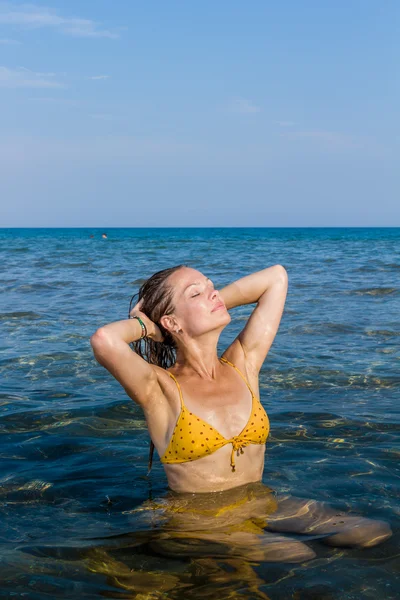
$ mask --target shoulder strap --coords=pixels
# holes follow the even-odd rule
[[[229,361],[224,357],[221,357],[220,359],[221,361],[226,363],[235,369],[239,374],[246,384],[248,388],[251,393],[253,398],[257,398],[256,397],[252,389],[247,380],[243,374],[234,364]]]
[[[179,383],[176,378],[171,372],[167,371],[167,372],[170,376],[175,382],[179,392],[180,400],[181,404],[181,408],[184,407],[184,404],[182,391]]]

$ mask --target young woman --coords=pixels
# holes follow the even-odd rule
[[[136,306],[130,312],[130,318],[100,327],[90,339],[95,357],[121,384],[127,393],[144,411],[152,442],[157,450],[166,473],[169,487],[169,530],[174,532],[173,551],[169,534],[169,545],[159,541],[158,548],[167,553],[186,554],[183,540],[190,530],[192,538],[210,543],[228,544],[231,552],[261,560],[302,560],[314,556],[313,551],[300,541],[289,539],[271,532],[293,532],[324,536],[323,542],[340,546],[372,546],[390,537],[390,529],[386,523],[353,516],[345,516],[319,503],[286,497],[279,501],[261,482],[264,464],[265,443],[269,432],[269,419],[259,399],[258,375],[277,332],[285,304],[288,282],[286,270],[279,264],[246,276],[217,291],[209,277],[194,269],[181,265],[155,273],[140,289]],[[217,352],[218,337],[231,320],[228,310],[245,304],[257,304],[243,329],[219,359]]]

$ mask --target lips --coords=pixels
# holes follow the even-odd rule
[[[225,309],[225,307],[224,303],[221,302],[217,304],[211,312],[213,312],[223,308]]]

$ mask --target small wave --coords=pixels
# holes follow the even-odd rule
[[[36,320],[41,318],[41,315],[31,311],[23,312],[24,311],[20,311],[18,312],[0,313],[0,321],[6,321],[12,319],[16,319]]]
[[[87,262],[73,263],[64,263],[61,265],[65,268],[73,268],[86,267],[91,266],[91,264],[88,260]]]
[[[308,411],[303,412],[295,411],[278,411],[273,413],[273,418],[276,425],[275,429],[286,430],[286,433],[292,433],[294,429],[298,437],[299,426],[304,434],[311,428],[313,429],[313,440],[317,436],[326,438],[326,433],[331,434],[328,430],[334,430],[335,439],[331,439],[332,442],[345,443],[345,438],[349,438],[355,444],[358,438],[362,444],[370,442],[374,439],[378,439],[379,433],[391,433],[396,434],[400,429],[400,425],[394,422],[388,423],[380,421],[378,415],[372,414],[359,415],[352,417],[339,415],[331,413]]]
[[[369,336],[383,336],[385,337],[398,336],[400,335],[400,331],[384,330],[367,330],[366,329],[365,334]]]
[[[51,285],[47,284],[37,283],[33,283],[35,284],[24,284],[16,288],[19,292],[21,292],[25,293],[25,292],[29,293],[33,291],[38,291],[49,290],[53,289]]]
[[[334,388],[369,389],[398,388],[400,385],[400,375],[387,376],[371,375],[360,373],[354,374],[350,374],[337,370],[333,370],[313,368],[294,370],[286,372],[275,372],[263,374],[262,380],[260,383],[260,388],[270,390],[274,388],[287,389],[311,389]]]
[[[0,359],[0,365],[18,365],[25,366],[27,365],[32,366],[37,364],[41,361],[49,361],[61,363],[63,361],[69,363],[74,360],[76,360],[76,354],[65,352],[56,352],[52,353],[32,355],[21,355],[16,357],[6,358]]]
[[[54,485],[51,483],[40,480],[32,480],[32,481],[20,484],[16,482],[5,484],[3,483],[0,487],[0,494],[7,503],[28,503],[40,501],[43,493]]]
[[[293,335],[308,335],[336,333],[353,334],[359,331],[359,330],[356,326],[348,324],[334,323],[322,323],[314,325],[299,325],[294,327],[289,330],[289,333]]]
[[[38,259],[32,264],[36,267],[52,267],[53,265],[53,264],[50,260],[42,259]]]
[[[343,333],[353,333],[358,331],[358,328],[356,326],[348,324],[334,323],[325,323],[321,324],[320,329],[322,332]]]
[[[48,290],[49,291],[60,288],[68,287],[74,284],[70,281],[53,281],[51,284],[43,283],[24,284],[16,288],[19,292],[27,293],[38,291],[44,291]]]
[[[55,281],[51,283],[52,287],[59,288],[69,287],[70,286],[75,285],[75,282],[71,281]]]
[[[397,292],[397,288],[393,287],[379,287],[377,288],[362,288],[354,290],[352,290],[348,292],[347,293],[359,295],[368,295],[377,296],[393,294]]]
[[[300,411],[296,411],[281,411],[274,413],[274,418],[277,419],[277,418],[291,422],[298,420],[300,421],[304,421],[304,419],[316,421],[322,421],[327,423],[331,423],[342,424],[348,421],[347,419],[335,413],[311,411],[304,412]]]
[[[367,273],[371,272],[375,272],[377,269],[377,267],[367,265],[359,267],[353,270],[356,272],[367,272]]]

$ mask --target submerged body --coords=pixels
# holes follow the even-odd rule
[[[151,523],[152,532],[148,541],[155,552],[175,558],[180,557],[240,558],[252,561],[283,562],[297,563],[315,558],[315,551],[307,542],[321,542],[327,545],[341,547],[372,547],[389,538],[391,534],[389,526],[382,521],[367,519],[357,515],[346,514],[318,501],[277,494],[261,482],[255,482],[218,492],[191,494],[168,491],[161,497],[145,502],[130,512],[136,514],[139,524]]]

